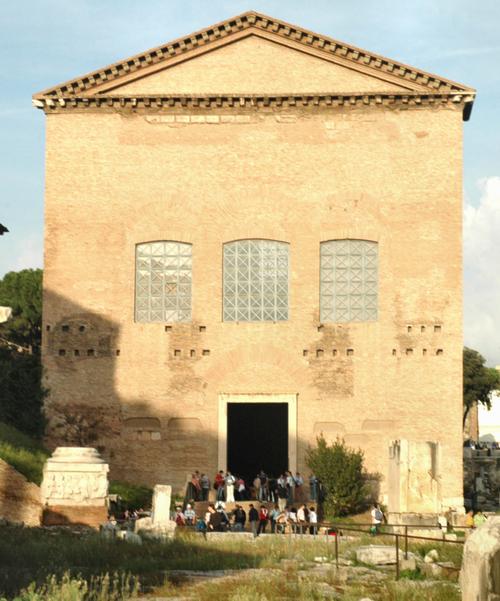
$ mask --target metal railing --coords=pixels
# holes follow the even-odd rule
[[[395,556],[396,570],[395,579],[399,581],[400,575],[400,539],[404,537],[404,557],[408,560],[408,540],[439,542],[441,544],[457,544],[464,545],[466,540],[451,540],[446,538],[444,531],[442,539],[408,534],[408,528],[418,528],[422,529],[441,528],[440,526],[405,525],[397,524],[386,524],[386,526],[405,528],[405,534],[389,532],[379,532],[373,536],[391,536],[395,538]],[[340,523],[330,522],[320,522],[317,527],[326,528],[325,536],[327,537],[333,534],[335,538],[335,564],[338,569],[339,566],[339,537],[342,531],[349,531],[367,534],[371,534],[370,530],[358,528]],[[373,524],[359,524],[371,527]],[[461,568],[452,568],[457,572]],[[469,527],[463,527],[464,530]]]

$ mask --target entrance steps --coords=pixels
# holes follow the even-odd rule
[[[233,512],[237,504],[241,506],[248,515],[250,508],[250,504],[253,504],[256,509],[259,509],[261,505],[265,505],[270,512],[276,503],[270,502],[261,502],[257,500],[250,500],[246,501],[238,501],[229,503],[225,503],[225,508],[226,512]],[[208,509],[209,504],[214,501],[196,501],[193,508],[195,511],[197,516],[204,516]],[[303,502],[308,508],[312,507],[316,508],[317,504],[315,501],[296,501],[293,505],[297,510]]]

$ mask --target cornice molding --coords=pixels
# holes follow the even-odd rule
[[[147,112],[156,112],[164,110],[191,110],[198,111],[206,109],[212,111],[220,109],[235,111],[255,110],[270,108],[274,110],[312,107],[333,108],[347,106],[351,107],[372,105],[377,106],[403,106],[407,107],[452,105],[463,107],[465,121],[467,120],[475,95],[468,92],[436,93],[428,93],[406,92],[396,93],[392,92],[325,94],[295,94],[273,95],[262,94],[206,95],[130,96],[116,95],[74,96],[45,97],[34,99],[32,104],[48,113],[77,109],[82,110],[86,109],[119,111],[126,110],[143,110]]]

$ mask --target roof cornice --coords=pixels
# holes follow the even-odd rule
[[[328,94],[255,94],[193,95],[177,94],[160,96],[155,95],[126,96],[122,95],[66,96],[37,98],[33,100],[34,107],[41,108],[47,113],[57,112],[74,109],[85,110],[142,110],[148,112],[185,109],[198,111],[220,109],[238,111],[265,108],[279,109],[315,107],[333,108],[345,106],[353,107],[369,105],[395,107],[443,106],[447,105],[462,106],[464,114],[464,119],[467,120],[472,106],[474,95],[468,92],[434,93],[404,92],[398,93],[391,92]]]
[[[371,73],[376,77],[383,79],[389,78],[411,88],[419,87],[432,93],[466,92],[473,96],[475,89],[339,41],[253,11],[249,11],[168,43],[68,81],[35,94],[34,99],[50,97],[66,98],[72,96],[78,97],[100,92],[98,88],[113,87],[133,75],[139,76],[157,68],[164,68],[178,61],[180,57],[196,54],[213,49],[225,38],[229,41],[246,30],[252,30],[286,40],[325,57],[333,58],[343,64]]]

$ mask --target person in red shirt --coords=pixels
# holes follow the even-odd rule
[[[261,505],[259,511],[259,523],[257,531],[257,536],[262,533],[265,533],[265,531],[269,518],[269,513],[267,507]]]
[[[221,469],[216,475],[214,481],[214,488],[216,489],[217,493],[216,498],[217,496],[217,501],[224,501],[224,496],[225,482],[224,473]]]

